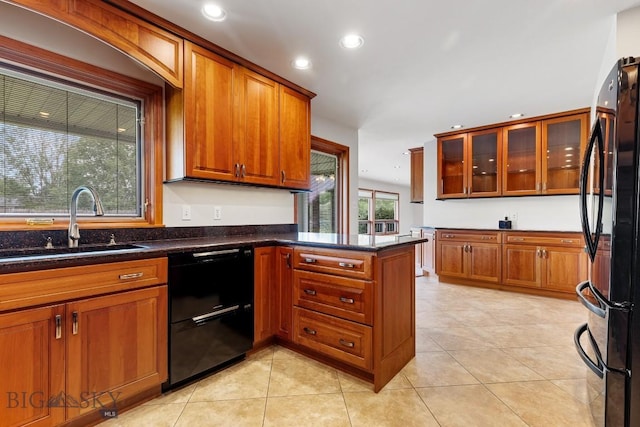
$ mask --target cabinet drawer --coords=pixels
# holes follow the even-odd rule
[[[45,270],[14,273],[0,275],[0,311],[52,303],[74,299],[167,283],[167,258],[155,258],[151,259],[138,260]]]
[[[372,264],[373,254],[361,252],[341,250],[298,247],[294,249],[294,268],[299,269],[339,275],[342,276],[363,279],[372,279],[373,275]]]
[[[372,282],[306,271],[296,270],[294,274],[294,304],[299,306],[333,315],[350,320],[371,325],[372,321],[372,308],[373,286]]]
[[[517,234],[507,233],[505,240],[506,243],[536,245],[543,246],[550,245],[570,247],[584,247],[584,241],[581,235],[577,234],[573,235],[569,234],[565,235],[541,235],[521,233],[522,234]]]
[[[342,361],[367,370],[372,369],[372,328],[368,326],[300,308],[294,306],[293,337],[294,342]]]
[[[444,241],[452,241],[475,242],[500,243],[501,239],[502,233],[498,232],[472,232],[464,230],[437,230],[437,239]]]

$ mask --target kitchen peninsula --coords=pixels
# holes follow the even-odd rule
[[[377,393],[415,354],[415,330],[414,247],[425,240],[408,236],[378,237],[306,233],[298,233],[295,225],[201,227],[115,230],[120,249],[69,253],[62,250],[32,252],[50,237],[55,249],[64,247],[66,230],[0,232],[1,249],[0,256],[0,359],[4,361],[0,372],[4,379],[0,392],[3,399],[15,390],[42,394],[48,400],[61,394],[87,404],[78,408],[20,405],[9,410],[8,402],[1,402],[3,417],[10,417],[14,426],[40,419],[44,425],[96,422],[102,416],[81,393],[90,392],[92,397],[120,395],[114,404],[120,411],[161,393],[161,384],[168,379],[168,313],[171,294],[167,271],[167,257],[188,250],[209,251],[251,246],[254,254],[254,349],[275,342],[372,382]],[[84,230],[80,248],[106,244],[114,230]],[[74,353],[64,359],[65,348]],[[37,345],[16,345],[20,343],[41,343]],[[41,370],[34,372],[32,366],[40,366]]]

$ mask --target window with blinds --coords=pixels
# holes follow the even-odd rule
[[[141,193],[142,147],[140,128],[141,102],[123,98],[16,70],[0,68],[0,216],[53,216],[68,215],[71,193],[80,185],[94,186],[100,196],[107,216],[141,217]],[[91,197],[84,195],[79,198],[78,213],[92,213]]]

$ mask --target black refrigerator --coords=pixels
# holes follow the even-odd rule
[[[590,262],[588,280],[577,285],[576,291],[580,300],[588,310],[588,321],[577,329],[574,338],[577,351],[590,370],[586,381],[595,398],[590,401],[590,408],[596,425],[609,427],[620,426],[640,426],[640,306],[640,181],[640,153],[638,95],[638,69],[640,61],[634,58],[623,58],[616,63],[599,91],[591,116],[593,124],[581,171],[579,200],[585,243]]]

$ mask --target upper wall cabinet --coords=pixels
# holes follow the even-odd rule
[[[410,149],[410,157],[411,173],[410,180],[411,198],[410,203],[423,203],[424,199],[424,184],[423,180],[424,174],[423,170],[424,168],[424,147],[419,147]]]
[[[449,198],[482,197],[496,196],[500,194],[500,176],[498,172],[498,166],[500,162],[500,153],[501,133],[499,128],[473,132],[456,134],[438,139],[438,173],[439,179],[438,198]]]
[[[308,97],[185,40],[185,78],[184,91],[167,87],[167,180],[189,178],[283,187],[293,189],[308,189],[310,180],[310,101]]]
[[[456,198],[564,194],[577,194],[581,160],[586,144],[588,129],[588,109],[583,109],[507,124],[491,125],[461,133],[449,133],[437,135],[438,141],[438,199]]]
[[[35,0],[12,0],[8,2],[15,4],[56,19],[93,36],[111,45],[145,65],[173,86],[179,88],[183,85],[182,65],[183,61],[183,39],[170,32],[99,0],[53,0],[49,1]]]

